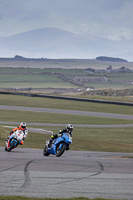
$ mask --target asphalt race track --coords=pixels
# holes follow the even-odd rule
[[[123,199],[133,200],[133,159],[126,157],[133,154],[123,153],[101,152],[67,151],[59,158],[51,155],[47,157],[43,156],[43,149],[33,149],[17,148],[9,152],[5,152],[4,147],[0,147],[0,195],[11,195],[35,197],[63,198],[76,197],[100,198]],[[106,113],[99,113],[76,111],[72,111],[36,108],[0,106],[0,109],[11,109],[44,112],[71,114],[79,115],[94,116],[127,119],[133,119],[133,115],[122,115]],[[133,124],[113,125],[84,125],[76,124],[77,127],[113,127],[133,127]],[[57,126],[65,126],[62,124],[52,124],[30,123],[27,125],[46,126],[44,125]],[[19,124],[17,122],[6,122],[0,121],[2,126]],[[40,129],[33,129],[29,131],[36,131],[42,133],[49,133],[49,131]]]
[[[83,197],[94,198],[99,197],[104,198],[133,199],[133,159],[129,158],[125,158],[123,157],[132,154],[120,153],[109,153],[93,152],[71,151],[66,151],[61,157],[49,156],[47,157],[43,156],[43,150],[19,148],[15,149],[10,152],[5,152],[4,147],[0,147],[0,195],[17,195],[33,197],[67,198],[72,197]]]

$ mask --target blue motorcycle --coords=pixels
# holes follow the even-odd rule
[[[43,151],[43,155],[45,156],[49,156],[50,154],[55,155],[57,156],[55,157],[60,157],[64,152],[65,150],[69,150],[69,146],[72,142],[72,140],[69,134],[67,133],[63,133],[61,137],[57,137],[59,138],[53,140],[51,145],[50,146],[49,148],[49,140],[46,141],[46,144]]]

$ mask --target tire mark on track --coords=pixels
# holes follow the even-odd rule
[[[27,163],[26,164],[24,168],[24,175],[25,179],[23,185],[18,188],[20,189],[16,191],[19,191],[21,192],[25,187],[29,186],[31,181],[30,178],[30,174],[28,170],[28,166],[36,159],[32,160]],[[3,172],[13,169],[17,167],[19,167],[25,164],[19,164],[21,165],[16,165],[8,168],[6,169],[1,170],[0,173]],[[15,179],[14,181],[16,181]]]
[[[96,162],[100,168],[101,169],[97,172],[93,174],[88,176],[89,177],[84,176],[86,177],[76,178],[72,179],[74,180],[66,180],[55,184],[69,183],[67,182],[70,182],[79,181],[85,179],[86,179],[99,175],[101,173],[103,173],[101,172],[105,169],[104,168],[103,164],[98,161],[96,161]],[[89,168],[88,166],[87,168]]]
[[[21,165],[16,165],[8,168],[0,171],[0,173],[6,171],[10,170],[17,167],[24,165],[25,164],[19,164]]]
[[[100,168],[100,169],[97,173],[90,175],[90,177],[99,175],[101,172],[102,174],[102,172],[104,169],[103,163],[102,165],[99,161],[96,161]]]
[[[28,170],[29,165],[36,159],[34,159],[32,160],[27,163],[26,164],[24,170],[24,174],[25,180],[23,184],[20,188],[21,190],[29,186],[31,181],[30,176],[30,172]]]

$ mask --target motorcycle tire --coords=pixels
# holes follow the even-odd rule
[[[14,147],[16,142],[14,140],[7,150],[9,153]]]
[[[59,149],[60,143],[58,146],[56,150],[56,157],[60,157],[64,152],[66,149],[66,144],[65,143],[61,145],[63,146]]]
[[[51,155],[47,152],[47,148],[45,146],[43,150],[43,154],[44,156],[48,156]]]
[[[5,151],[7,151],[7,147],[5,147]]]

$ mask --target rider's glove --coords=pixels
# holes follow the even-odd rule
[[[51,138],[54,139],[54,135],[51,135]]]
[[[58,133],[61,133],[62,131],[63,130],[59,130]]]

